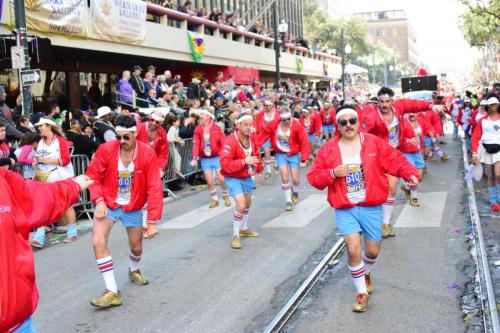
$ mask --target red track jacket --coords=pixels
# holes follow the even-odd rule
[[[148,220],[158,220],[162,217],[163,201],[162,185],[160,177],[160,173],[155,153],[153,149],[143,142],[137,141],[136,154],[133,161],[134,165],[133,185],[131,191],[131,200],[129,204],[123,207],[124,212],[142,209],[147,201],[148,207]],[[103,198],[107,206],[113,209],[117,209],[119,205],[115,203],[117,195],[118,180],[117,176],[118,172],[118,161],[120,145],[119,141],[115,140],[103,144],[99,147],[87,169],[86,173],[95,183],[89,187],[91,199],[94,203],[98,198]]]
[[[213,121],[210,127],[210,139],[211,155],[206,157],[203,146],[204,140],[204,130],[203,125],[197,126],[194,131],[193,142],[192,154],[193,158],[202,157],[200,158],[214,157],[218,156],[221,150],[225,140],[224,134],[220,126],[219,126]]]
[[[310,124],[309,131],[306,133],[309,135],[315,134],[316,135],[320,135],[322,131],[322,125],[321,121],[320,116],[319,114],[310,114],[309,118],[310,120]],[[305,127],[305,118],[302,114],[299,118],[300,123]]]
[[[167,133],[163,127],[159,127],[153,143],[153,148],[156,153],[158,164],[160,168],[165,169],[167,165],[168,161],[168,155],[169,153],[168,148]],[[147,123],[144,122],[138,125],[137,132],[137,140],[145,143],[149,145],[149,140],[147,130]]]
[[[363,164],[364,176],[366,184],[366,201],[357,205],[368,206],[373,206],[382,204],[387,201],[388,191],[388,183],[386,173],[408,181],[411,176],[418,177],[418,173],[415,167],[410,164],[402,153],[392,147],[387,143],[376,136],[366,133],[360,133],[361,146],[361,159]],[[342,158],[338,144],[340,139],[338,136],[329,141],[320,149],[314,162],[311,168],[307,174],[307,179],[311,185],[321,190],[328,187],[328,201],[333,208],[338,209],[346,209],[356,206],[350,202],[347,197],[347,187],[345,177],[332,179],[329,172],[336,167],[342,164]]]
[[[412,125],[408,119],[404,118],[402,125],[400,127],[400,131],[402,131],[401,136],[405,141],[401,141],[398,147],[399,150],[404,153],[413,153],[420,152],[420,149],[424,147],[424,137],[431,129],[429,129],[430,124],[426,121],[424,117],[417,117],[418,122],[422,131],[422,132],[419,138],[420,142],[419,147],[409,142],[409,140],[413,139],[416,135],[415,131]]]
[[[80,187],[71,179],[53,183],[45,183],[26,180],[16,173],[0,168],[0,260],[1,264],[0,273],[0,332],[5,332],[14,329],[32,315],[36,308],[39,296],[35,281],[34,259],[33,252],[29,243],[29,234],[31,229],[51,224],[60,219],[67,208],[77,201]]]
[[[305,128],[297,119],[293,118],[290,127],[290,152],[286,153],[289,157],[290,156],[300,153],[300,158],[303,162],[309,159],[310,149],[309,141],[307,133]],[[279,149],[276,142],[277,138],[278,127],[280,122],[280,118],[278,116],[273,122],[269,123],[266,127],[261,133],[256,136],[256,142],[259,146],[263,144],[269,137],[270,139],[271,145],[274,151],[278,153],[285,153]]]
[[[336,110],[332,107],[331,106],[328,110],[322,109],[321,108],[320,115],[322,125],[330,125],[335,123]],[[329,115],[328,119],[327,119],[326,115]]]
[[[236,132],[235,132],[227,136],[224,144],[224,148],[220,155],[221,170],[221,174],[228,177],[244,179],[252,176],[248,170],[248,165],[244,163],[245,153],[239,142]],[[261,173],[263,169],[262,162],[258,150],[258,146],[251,136],[252,148],[252,156],[258,157],[259,161],[256,167],[255,173]]]
[[[267,125],[265,122],[265,111],[261,111],[263,112],[258,113],[256,117],[255,118],[253,125],[255,128],[256,132],[254,133],[259,134],[264,130],[264,129]],[[275,112],[275,116],[274,120],[277,118],[279,118],[279,113],[276,109]]]

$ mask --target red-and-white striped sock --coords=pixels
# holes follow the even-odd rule
[[[364,264],[362,261],[359,265],[354,267],[348,266],[349,271],[351,275],[358,294],[362,293],[367,294],[366,282],[365,277],[365,269]]]
[[[390,220],[394,206],[395,206],[395,197],[388,197],[387,201],[383,204],[383,223],[386,224],[390,224]]]
[[[365,274],[370,274],[372,268],[376,261],[376,258],[370,258],[366,257],[365,253],[363,251],[363,256],[362,256],[365,269]]]
[[[245,209],[243,213],[243,217],[242,221],[241,230],[247,230],[248,228],[248,227],[249,209]]]
[[[285,195],[285,198],[286,202],[291,202],[292,192],[292,186],[289,182],[288,184],[283,184],[282,183],[281,188]]]
[[[102,274],[105,284],[107,290],[117,293],[118,289],[114,275],[114,267],[112,259],[112,257],[110,256],[104,258],[98,259],[96,261],[99,269]]]
[[[243,219],[243,215],[235,211],[233,217],[233,236],[239,237],[239,234],[241,227]]]
[[[131,272],[133,272],[139,270],[139,265],[141,258],[141,256],[137,256],[132,253],[133,252],[129,251],[129,268]]]

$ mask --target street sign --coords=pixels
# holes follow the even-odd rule
[[[27,85],[31,85],[39,83],[41,83],[41,80],[40,69],[29,69],[31,70],[27,70],[21,71],[21,85],[25,86]]]
[[[25,64],[25,60],[24,49],[22,46],[12,46],[11,49],[11,54],[12,68],[15,69],[21,69],[23,68]]]

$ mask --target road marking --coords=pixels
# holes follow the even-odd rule
[[[283,213],[262,227],[267,228],[301,228],[307,225],[324,211],[330,207],[326,200],[326,195],[322,194],[313,194],[297,204],[292,212],[283,212]],[[333,219],[333,210],[332,212],[332,221]]]
[[[198,208],[187,213],[170,220],[168,220],[164,223],[158,226],[159,229],[190,229],[195,227],[202,223],[215,217],[231,209],[235,209],[232,207],[221,206],[214,208],[209,208],[208,205],[203,205],[202,207]]]
[[[400,215],[395,224],[395,227],[401,228],[418,227],[440,227],[443,213],[448,192],[427,192],[423,193],[418,193],[418,197],[421,207],[413,207],[406,203]]]

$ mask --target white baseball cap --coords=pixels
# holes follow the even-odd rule
[[[51,119],[42,117],[36,124],[33,125],[36,127],[45,124],[53,126],[57,126],[57,123]]]
[[[96,118],[100,119],[102,117],[113,112],[112,111],[108,106],[103,106],[97,109],[97,116]]]
[[[499,101],[500,100],[496,97],[493,96],[491,97],[487,100],[488,106],[491,105],[496,104],[500,104]]]

